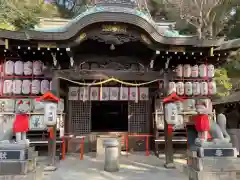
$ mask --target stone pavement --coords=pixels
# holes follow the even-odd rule
[[[43,180],[75,180],[79,179],[90,180],[147,180],[145,179],[152,180],[157,180],[161,179],[168,180],[187,180],[187,176],[182,173],[176,169],[174,170],[168,170],[163,167],[164,161],[153,156],[145,157],[147,156],[141,155],[136,155],[122,156],[120,160],[120,166],[121,168],[119,172],[111,173],[103,171],[103,160],[94,158],[90,156],[85,156],[83,160],[79,160],[79,156],[69,156],[63,161],[61,161],[58,167],[58,170],[49,174],[45,174]]]

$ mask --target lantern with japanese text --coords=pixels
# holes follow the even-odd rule
[[[38,76],[43,74],[43,70],[42,72],[43,68],[43,63],[41,61],[37,60],[38,61],[34,61],[33,64],[33,75],[34,75]]]
[[[176,83],[174,82],[169,82],[169,85],[168,94],[170,94],[174,92],[176,92]]]
[[[14,74],[17,75],[23,75],[24,68],[23,61],[18,60],[18,61],[15,62],[14,67]]]
[[[201,82],[201,88],[200,86],[201,95],[208,95],[208,83],[206,82]]]
[[[176,90],[178,95],[184,95],[184,83],[182,82],[177,82],[176,86]]]
[[[31,88],[31,93],[34,94],[39,94],[41,89],[41,84],[40,80],[35,79],[35,80],[32,81]]]
[[[191,77],[191,68],[190,64],[185,64],[183,67],[183,76],[186,77]]]
[[[41,93],[43,94],[47,92],[48,90],[49,92],[50,86],[49,80],[42,80],[41,83]]]
[[[29,80],[23,80],[22,83],[22,93],[26,95],[31,93],[31,81]]]
[[[209,78],[213,78],[215,74],[215,72],[214,65],[210,64],[207,66],[207,75]]]
[[[201,64],[199,67],[199,75],[202,79],[203,78],[207,77],[207,68],[205,64]]]
[[[181,64],[177,66],[176,69],[176,76],[179,77],[183,77],[183,66]]]
[[[216,83],[215,81],[210,81],[212,82],[208,82],[208,91],[209,95],[213,95],[216,94],[217,90]]]
[[[5,62],[5,68],[4,68],[6,76],[7,75],[13,75],[14,73],[14,62],[10,60],[9,60]]]
[[[191,96],[193,92],[193,90],[192,83],[190,82],[186,82],[184,86],[185,88],[185,94],[189,96]]]
[[[28,76],[31,75],[32,75],[33,69],[33,63],[30,61],[26,61],[28,62],[24,62],[23,68],[24,70],[23,71],[24,75]]]
[[[20,80],[13,80],[13,87],[12,85],[13,89],[12,92],[13,90],[13,94],[21,94],[22,90],[22,81]]]
[[[193,67],[192,65],[191,72],[191,76],[195,78],[197,78],[199,75],[199,69],[198,65],[194,65]]]
[[[193,87],[193,95],[200,95],[201,91],[200,90],[200,83],[198,82],[193,82],[192,89]]]

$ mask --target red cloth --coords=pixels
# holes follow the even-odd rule
[[[27,132],[29,129],[29,116],[26,114],[17,114],[13,125],[13,131],[14,133],[19,132]]]
[[[195,129],[199,132],[209,131],[210,129],[210,124],[208,115],[204,114],[199,114],[195,116],[194,115],[193,119],[195,122]]]

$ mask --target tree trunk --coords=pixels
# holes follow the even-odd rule
[[[209,30],[209,38],[213,38],[214,33],[213,32],[213,25],[211,25],[213,24],[209,25],[208,32]]]
[[[197,29],[197,34],[200,40],[201,38],[202,40],[202,29],[203,28],[199,27]]]

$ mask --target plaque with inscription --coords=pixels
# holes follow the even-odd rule
[[[21,153],[23,152],[16,150],[0,150],[0,161],[9,160],[22,160]]]
[[[197,156],[200,157],[234,157],[236,154],[236,152],[234,148],[198,148],[197,152]]]

